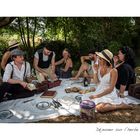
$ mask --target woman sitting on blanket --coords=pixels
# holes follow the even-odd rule
[[[94,67],[95,72],[94,73],[94,79],[98,85],[95,92],[94,92],[84,95],[83,99],[89,99],[89,98],[95,102],[96,106],[96,110],[99,112],[105,112],[120,109],[130,109],[131,107],[131,106],[124,103],[123,103],[121,98],[119,97],[118,96],[117,91],[115,87],[117,81],[118,75],[116,68],[114,68],[113,58],[113,54],[108,50],[106,49],[101,52],[96,52],[99,58],[99,67]]]
[[[116,64],[116,68],[118,72],[118,78],[116,83],[116,87],[119,91],[119,96],[123,98],[124,97],[128,94],[128,89],[130,84],[134,84],[136,81],[135,72],[134,68],[135,70],[135,64],[134,55],[135,57],[133,50],[129,47],[125,46],[121,48],[120,48],[118,53],[118,57],[120,62],[117,66]]]
[[[72,73],[73,63],[71,57],[70,51],[66,48],[65,48],[62,53],[63,57],[62,59],[56,62],[55,61],[56,71],[56,75],[60,78],[71,78],[72,77]]]

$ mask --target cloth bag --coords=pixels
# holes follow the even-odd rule
[[[137,84],[131,84],[129,87],[128,91],[128,95],[129,95],[138,99],[140,99],[140,83],[135,83]]]

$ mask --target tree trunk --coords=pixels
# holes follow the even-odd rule
[[[37,19],[38,18],[34,17],[34,25],[33,38],[33,48],[35,52],[35,35],[36,31]]]
[[[30,39],[29,28],[29,22],[28,17],[26,17],[26,21],[27,29],[27,44],[29,51],[30,49],[29,48],[31,47],[30,43]]]
[[[66,25],[67,24],[66,21],[68,19],[64,18],[64,32],[65,44],[67,43],[67,38]]]
[[[23,39],[25,43],[25,47],[27,48],[28,47],[25,34],[23,25],[21,28],[23,35]]]
[[[18,22],[20,34],[21,39],[24,46],[27,47],[27,46],[24,33],[23,26],[22,28],[20,17],[18,17]]]
[[[67,39],[66,28],[64,24],[64,32],[65,44],[67,43]]]

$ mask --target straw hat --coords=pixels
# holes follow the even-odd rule
[[[9,48],[7,49],[10,49],[16,47],[20,45],[20,43],[15,40],[11,40],[13,41],[9,41],[8,46],[9,44]]]
[[[113,65],[113,56],[112,52],[111,52],[107,49],[106,49],[101,52],[95,52],[97,55],[108,62]]]

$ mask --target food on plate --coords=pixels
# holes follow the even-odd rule
[[[33,90],[37,89],[36,88],[36,86],[34,84],[30,83],[28,85],[27,83],[27,88],[32,91]]]
[[[80,88],[78,87],[73,87],[65,89],[65,92],[68,93],[74,92],[75,93],[80,91]]]
[[[84,89],[79,91],[80,94],[85,94],[90,92],[94,92],[96,89],[93,87],[89,88],[91,89]]]

